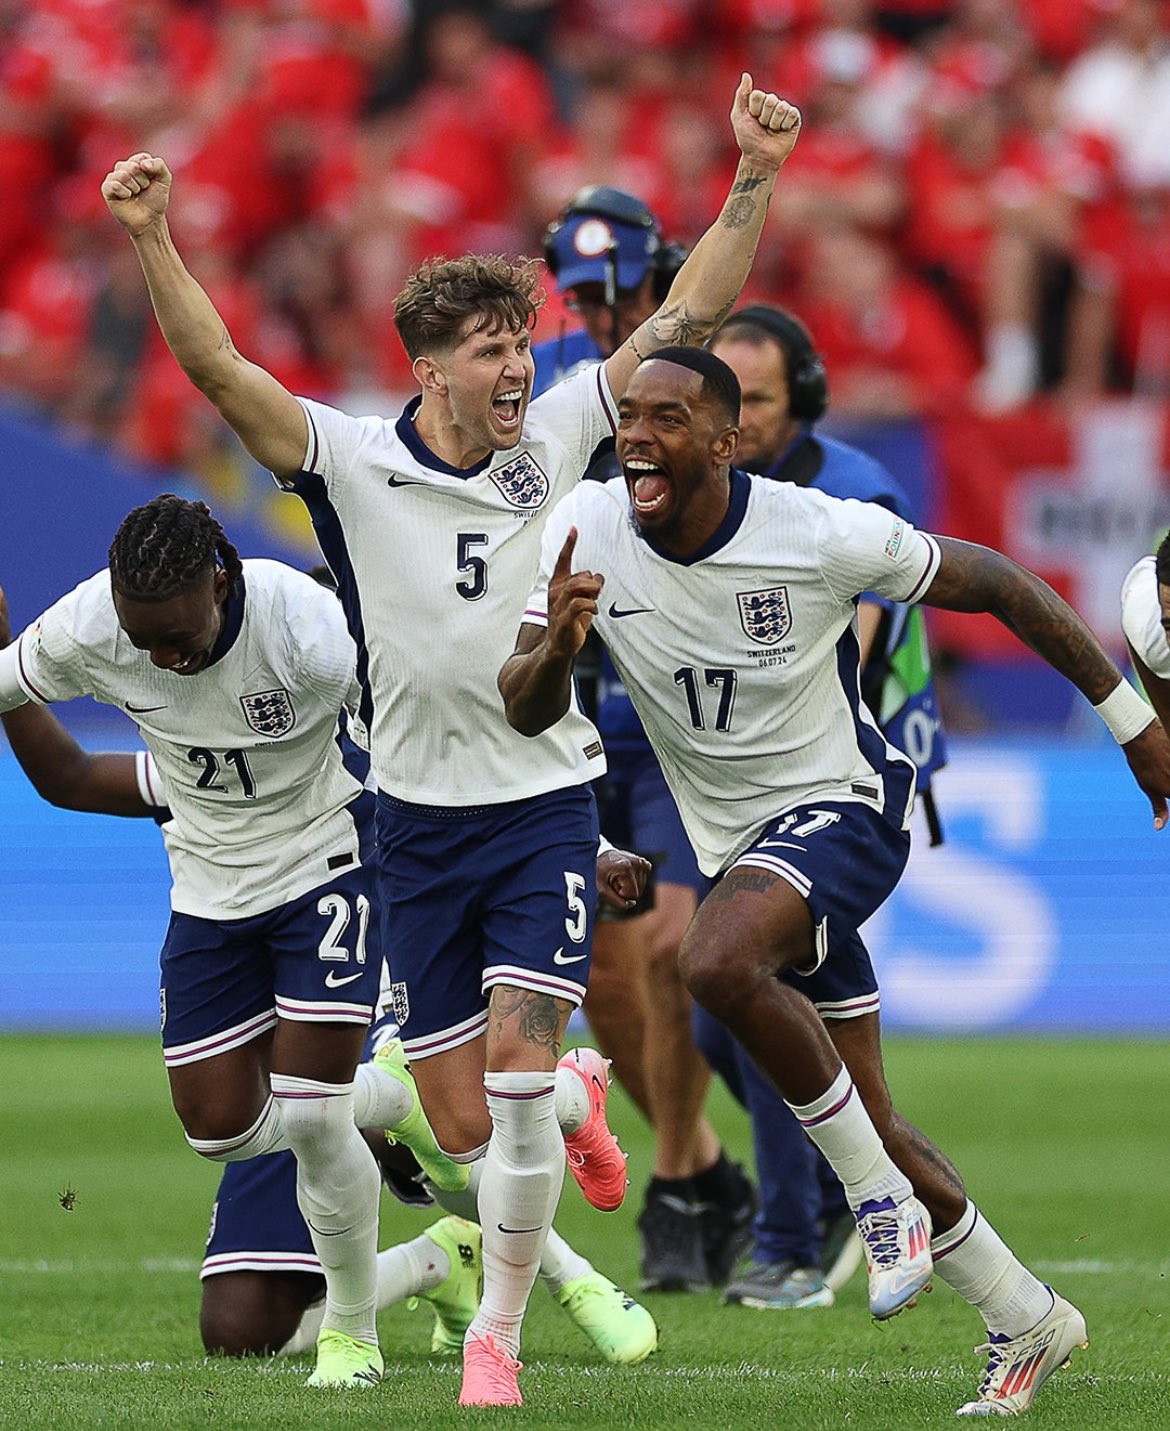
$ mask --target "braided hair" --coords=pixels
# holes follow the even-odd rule
[[[168,492],[133,510],[122,522],[109,549],[109,566],[113,588],[118,594],[137,601],[165,601],[192,588],[203,573],[221,565],[231,589],[243,573],[238,553],[205,503],[189,501]]]

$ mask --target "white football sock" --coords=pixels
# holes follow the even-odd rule
[[[339,1085],[273,1073],[271,1084],[290,1144],[297,1159],[297,1197],[326,1280],[326,1303],[322,1324],[364,1341],[377,1343],[375,1320],[378,1210],[381,1181],[373,1155],[354,1124],[352,1084]]]
[[[221,1162],[240,1161],[274,1152],[287,1150],[289,1146],[279,1108],[270,1096],[255,1123],[244,1133],[230,1138],[206,1140],[184,1135],[190,1146],[202,1156],[212,1161]]]
[[[788,1105],[808,1135],[824,1155],[842,1182],[850,1206],[855,1212],[864,1202],[881,1200],[888,1197],[899,1203],[912,1194],[911,1183],[889,1157],[844,1064],[827,1091],[807,1106]]]
[[[409,1090],[403,1083],[371,1062],[358,1065],[354,1080],[354,1120],[357,1127],[384,1130],[394,1127],[407,1117],[413,1105],[413,1099]]]
[[[557,1120],[563,1134],[570,1135],[576,1132],[588,1119],[591,1109],[588,1089],[580,1074],[567,1067],[558,1067],[555,1074],[555,1103]]]
[[[554,1296],[569,1282],[594,1272],[593,1265],[570,1246],[554,1227],[550,1226],[540,1260],[539,1275]],[[444,1191],[427,1182],[426,1187],[445,1210],[479,1223],[478,1192],[483,1169],[482,1152],[470,1166],[470,1177],[467,1189],[457,1192]]]
[[[556,1119],[553,1073],[487,1072],[483,1078],[494,1129],[483,1164],[479,1190],[479,1218],[483,1234],[484,1285],[480,1307],[467,1335],[491,1336],[514,1356],[518,1354],[523,1316],[561,1190],[565,1167],[564,1141]]]
[[[555,1298],[565,1285],[579,1278],[590,1274],[595,1270],[590,1262],[574,1250],[554,1229],[550,1227],[540,1261],[539,1274],[549,1291]]]
[[[381,1310],[413,1296],[420,1296],[440,1285],[450,1273],[450,1260],[446,1251],[423,1234],[412,1241],[386,1249],[377,1255],[377,1309]],[[279,1349],[278,1355],[295,1355],[314,1347],[323,1319],[325,1307],[323,1301],[306,1309],[296,1331],[286,1344]]]
[[[981,1311],[989,1331],[1015,1336],[1032,1329],[1053,1307],[1053,1294],[1013,1254],[972,1202],[968,1201],[963,1215],[954,1227],[933,1237],[931,1247],[936,1273],[962,1297]]]

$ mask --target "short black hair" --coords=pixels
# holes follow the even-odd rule
[[[165,601],[194,587],[204,573],[222,566],[231,587],[243,573],[239,555],[206,504],[166,493],[131,511],[121,524],[109,549],[109,568],[114,592],[136,601]]]
[[[1155,554],[1155,566],[1157,582],[1161,585],[1170,586],[1170,532],[1168,532],[1159,545]]]
[[[728,364],[706,349],[680,346],[669,346],[657,350],[644,358],[642,362],[665,361],[698,373],[703,377],[701,395],[714,401],[721,410],[730,426],[738,426],[741,403],[741,389],[737,376]]]

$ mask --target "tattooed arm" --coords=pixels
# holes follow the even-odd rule
[[[702,345],[731,311],[750,271],[778,172],[795,145],[801,124],[799,110],[773,94],[753,88],[750,75],[743,75],[733,103],[730,119],[742,154],[735,179],[718,219],[696,244],[677,275],[663,304],[605,363],[607,379],[615,400],[621,397],[638,362],[660,348],[673,345]]]
[[[1099,706],[1122,687],[1123,677],[1079,615],[1036,575],[995,550],[944,537],[938,538],[942,559],[937,573],[922,599],[925,604],[962,612],[986,612],[996,617],[1024,643],[1076,686],[1092,705]],[[1167,824],[1166,796],[1170,794],[1170,737],[1151,713],[1151,722],[1121,746],[1136,781],[1151,800],[1157,829]]]
[[[1040,578],[998,551],[950,538],[937,537],[942,559],[937,574],[921,600],[925,604],[956,611],[989,613],[1077,687],[1093,705],[1100,704],[1121,681],[1121,674],[1081,617]]]

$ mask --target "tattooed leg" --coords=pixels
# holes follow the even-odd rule
[[[560,1055],[566,1027],[572,1008],[570,1002],[547,995],[507,985],[498,985],[492,988],[489,1000],[489,1019],[487,1039],[487,1068],[492,1069],[533,1070],[553,1070]]]

